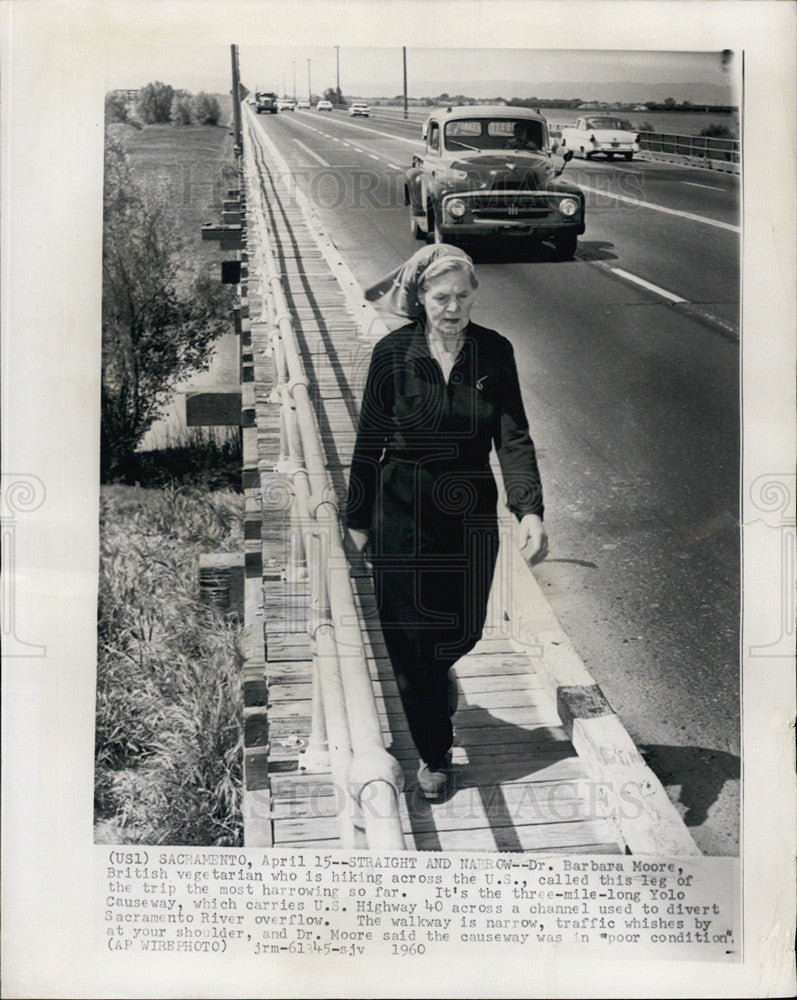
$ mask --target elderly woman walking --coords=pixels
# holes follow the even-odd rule
[[[472,260],[459,248],[443,244],[422,248],[400,269],[374,289],[388,292],[390,309],[410,322],[384,337],[374,348],[365,387],[349,482],[347,525],[350,546],[360,553],[370,546],[379,619],[411,734],[421,759],[417,780],[425,797],[434,798],[445,792],[450,767],[456,687],[448,675],[453,664],[472,649],[481,636],[498,551],[497,488],[488,460],[494,444],[500,461],[507,505],[519,521],[518,542],[528,562],[544,557],[547,545],[539,471],[522,402],[512,347],[506,337],[469,321],[478,285]]]

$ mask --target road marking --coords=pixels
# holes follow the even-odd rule
[[[299,146],[307,153],[315,159],[322,165],[326,167],[332,166],[329,163],[300,141],[297,139],[295,139],[296,144]]]
[[[381,131],[376,129],[354,124],[349,122],[341,122],[341,124],[346,124],[348,127],[360,129],[374,135],[377,135],[424,148],[424,143],[419,140],[410,139]],[[420,123],[418,123],[419,127],[420,130]]]
[[[718,186],[704,184],[693,182],[684,181],[683,183],[686,185],[701,188],[719,191],[723,191],[724,189]]]
[[[617,277],[641,286],[654,293],[663,297],[669,301],[681,312],[713,327],[716,332],[728,341],[738,344],[740,339],[739,332],[736,326],[721,318],[701,305],[693,303],[619,268],[615,268],[602,261],[590,261],[593,266],[608,272]]]
[[[638,199],[601,190],[583,184],[579,184],[582,190],[598,195],[602,195],[632,205],[653,210],[698,222],[737,233],[741,232],[740,227],[691,213],[666,207]]]
[[[687,300],[639,277],[619,268],[613,267],[607,267],[610,272],[624,278],[649,290],[675,303],[686,303]]]
[[[378,160],[382,159],[382,158],[372,153],[368,153],[369,157],[373,159]]]
[[[406,168],[400,167],[390,162],[388,162],[388,166],[395,170],[403,170]]]

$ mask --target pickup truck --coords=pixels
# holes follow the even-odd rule
[[[273,114],[278,113],[278,99],[276,93],[270,92],[260,92],[256,94],[256,111],[258,114],[266,112]]]
[[[423,126],[424,154],[413,156],[412,167],[405,173],[405,202],[410,208],[410,228],[414,238],[437,242],[455,243],[497,237],[550,242],[558,260],[573,259],[579,235],[585,231],[585,201],[583,192],[576,186],[558,179],[573,154],[570,150],[553,160],[559,146],[550,141],[545,117],[529,109],[506,106],[462,106],[431,113]]]

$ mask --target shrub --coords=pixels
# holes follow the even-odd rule
[[[153,124],[166,123],[170,122],[172,100],[174,96],[174,89],[170,86],[158,81],[148,84],[140,90],[137,105],[139,116],[145,124]]]
[[[124,97],[118,93],[108,93],[105,98],[105,120],[106,124],[123,122],[127,121],[129,117],[127,103]]]
[[[702,129],[700,133],[701,136],[716,138],[735,138],[734,134],[731,129],[721,123],[710,123],[707,127]]]
[[[170,110],[170,119],[173,124],[185,126],[193,124],[193,104],[191,95],[184,91],[176,91],[173,97]]]
[[[215,96],[200,92],[194,99],[194,113],[195,119],[198,123],[203,125],[214,126],[218,125],[221,117],[221,108],[217,99]]]

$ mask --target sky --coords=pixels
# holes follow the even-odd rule
[[[584,100],[601,99],[663,100],[664,95],[655,85],[672,83],[675,100],[733,102],[730,85],[735,75],[735,58],[723,61],[721,52],[685,52],[470,48],[428,48],[407,46],[408,93],[410,97],[436,96],[443,92],[479,97],[580,97]],[[108,87],[138,87],[155,78],[188,90],[226,91],[230,84],[230,47],[197,45],[187,39],[185,45],[162,52],[151,46],[144,57],[141,50],[109,63]],[[275,47],[248,45],[244,37],[238,41],[242,82],[251,89],[264,89],[293,94],[307,96],[308,73],[313,94],[336,84],[336,50],[334,44]],[[380,47],[339,45],[340,86],[345,96],[392,97],[403,93],[401,46]],[[629,94],[613,85],[634,83]],[[727,93],[724,99],[715,87],[723,87]]]
[[[461,93],[476,97],[574,96],[573,83],[585,99],[601,96],[589,88],[604,90],[608,84],[632,82],[638,86],[640,100],[657,97],[649,84],[711,84],[726,87],[730,77],[719,53],[609,52],[523,49],[409,48],[407,52],[408,93],[410,97],[435,96],[442,92]],[[336,84],[336,54],[334,46],[308,48],[256,49],[239,46],[242,78],[263,87],[292,93],[295,67],[297,94],[307,93],[307,62],[309,58],[313,93]],[[395,96],[402,93],[402,48],[349,48],[341,45],[339,52],[341,90],[356,96]]]

